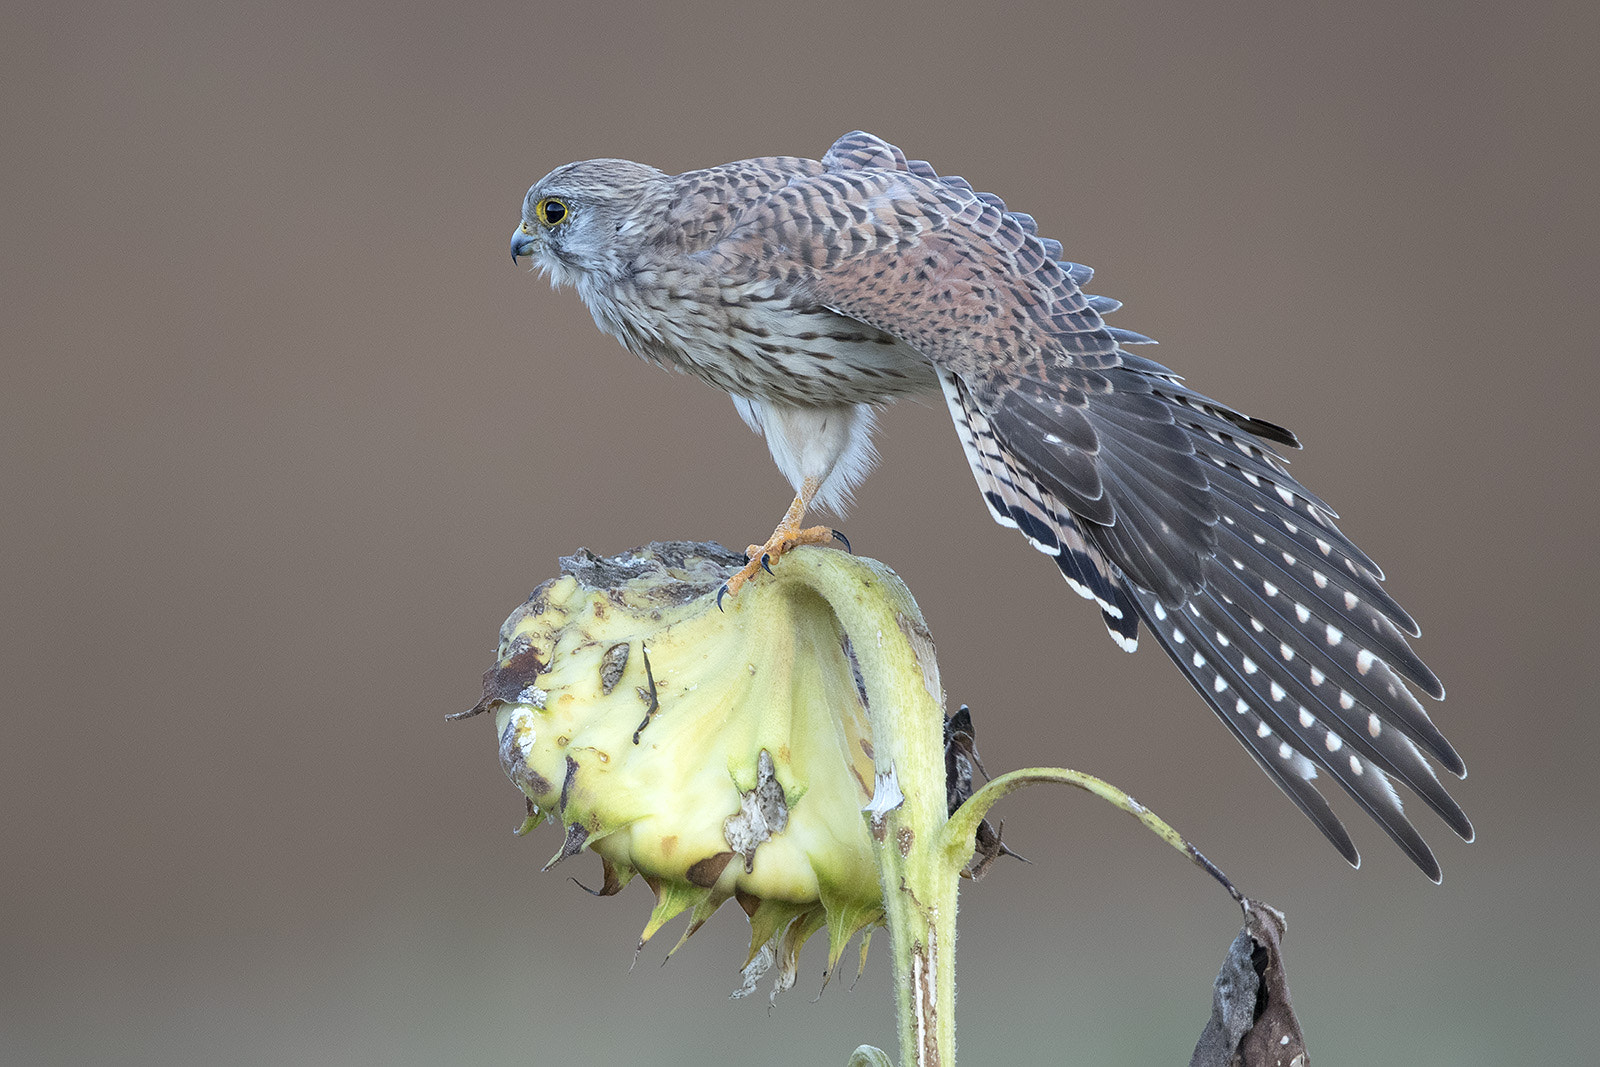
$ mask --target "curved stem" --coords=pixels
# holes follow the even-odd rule
[[[1224,886],[1238,903],[1244,900],[1227,876],[1167,823],[1124,791],[1093,775],[1062,768],[1026,768],[1000,775],[975,792],[948,820],[942,831],[941,848],[947,863],[964,864],[973,851],[976,831],[989,809],[1003,797],[1030,784],[1049,783],[1067,785],[1087,791],[1135,817],[1149,830],[1204,870]]]
[[[954,949],[959,863],[953,867],[945,860],[946,778],[943,742],[943,699],[931,638],[916,603],[893,572],[877,562],[829,550],[799,550],[785,556],[779,579],[808,587],[828,602],[849,638],[860,670],[872,730],[877,792],[866,811],[879,865],[894,968],[902,1063],[919,1067],[946,1067],[954,1062]]]

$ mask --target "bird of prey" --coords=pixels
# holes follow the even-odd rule
[[[634,161],[599,159],[561,165],[530,188],[510,247],[561,286],[575,286],[599,327],[645,360],[690,373],[729,395],[797,493],[781,524],[728,585],[731,592],[795,544],[827,541],[831,530],[800,525],[812,505],[838,512],[874,460],[870,438],[877,409],[899,396],[943,394],[983,498],[998,523],[1014,528],[1054,560],[1073,590],[1097,603],[1113,640],[1131,652],[1142,623],[1254,759],[1353,866],[1360,854],[1313,781],[1324,773],[1345,788],[1430,879],[1441,880],[1435,856],[1406,816],[1393,779],[1408,787],[1466,841],[1474,831],[1428,759],[1464,778],[1464,765],[1408,686],[1441,700],[1444,687],[1408,644],[1417,624],[1383,588],[1380,568],[1335,527],[1333,509],[1290,476],[1275,446],[1300,447],[1293,433],[1200,395],[1164,366],[1129,350],[1151,339],[1104,322],[1120,302],[1084,292],[1093,271],[1064,258],[1060,242],[1037,235],[1035,219],[867,133],[841,137],[822,158],[760,157],[673,176]]]

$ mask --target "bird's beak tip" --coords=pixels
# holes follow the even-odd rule
[[[528,231],[525,222],[513,232],[510,244],[510,252],[514,263],[518,262],[521,255],[530,254],[534,243],[534,238]]]

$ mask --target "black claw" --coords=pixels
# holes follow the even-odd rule
[[[843,543],[846,551],[853,554],[853,550],[848,539],[843,533],[836,529],[831,531],[833,537],[837,540]]]
[[[719,611],[723,611],[722,601],[724,597],[729,591],[728,585],[725,582],[718,590],[716,601]]]
[[[762,567],[769,575],[774,574],[770,566],[770,558],[768,554],[762,554],[760,562]]]

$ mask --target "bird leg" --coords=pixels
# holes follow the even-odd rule
[[[770,564],[786,552],[800,545],[830,544],[836,536],[831,528],[823,526],[802,528],[800,524],[811,501],[820,487],[821,479],[807,477],[782,520],[764,545],[751,545],[745,550],[749,562],[725,582],[724,590],[729,595],[735,595],[745,582],[752,578],[758,569],[765,568],[771,573]]]

